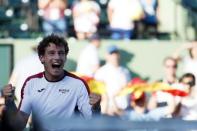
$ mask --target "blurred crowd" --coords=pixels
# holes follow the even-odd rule
[[[10,24],[12,31],[17,31],[22,30],[21,35],[26,32],[31,31],[38,31],[43,32],[44,35],[50,34],[52,32],[58,33],[64,36],[75,36],[78,40],[87,39],[93,34],[96,33],[100,33],[103,37],[107,38],[116,39],[132,39],[153,38],[157,38],[158,32],[157,28],[159,23],[159,4],[158,0],[123,0],[125,1],[117,0],[108,0],[104,1],[92,0],[35,0],[31,1],[21,0],[12,0],[6,1],[2,0],[0,4],[1,6],[0,13],[4,14],[1,21],[2,25],[2,29]],[[17,21],[11,22],[13,18]],[[23,21],[20,26],[19,28],[18,25],[22,21]],[[10,32],[10,36],[13,32]],[[1,36],[5,35],[6,38],[6,33]]]
[[[158,16],[158,0],[126,0],[122,1],[118,0],[110,0],[107,5],[106,11],[107,13],[107,19],[109,24],[108,29],[111,35],[110,38],[113,39],[129,39],[134,38],[134,36],[142,38],[143,36],[143,31],[145,34],[148,30],[148,28],[152,28],[152,34],[155,38],[157,34]],[[71,5],[71,12],[73,20],[74,29],[76,37],[80,40],[90,38],[94,33],[98,33],[99,24],[100,22],[101,8],[98,2],[93,0],[80,0],[74,1]],[[64,13],[68,5],[68,1],[64,0],[57,1],[53,0],[38,0],[38,8],[42,13],[42,27],[45,33],[45,34],[53,32],[62,33],[66,34],[67,30],[66,24],[67,22],[64,17]]]
[[[82,71],[78,70],[75,71],[80,74],[78,75],[91,77],[95,79],[95,81],[103,82],[105,86],[105,92],[101,93],[102,97],[101,104],[101,113],[111,116],[119,116],[124,119],[141,121],[148,120],[158,120],[162,118],[178,118],[186,120],[197,120],[197,93],[196,80],[197,74],[196,70],[197,64],[197,42],[195,41],[184,44],[170,55],[163,60],[163,78],[158,78],[158,80],[150,82],[138,77],[138,78],[132,76],[128,69],[122,65],[121,66],[120,60],[123,59],[121,56],[119,47],[115,45],[111,45],[107,47],[106,51],[105,64],[103,65],[99,64],[98,55],[92,55],[97,53],[98,45],[99,41],[98,37],[94,37],[97,44],[95,46],[91,38],[90,44],[85,48],[86,52],[82,51],[78,60],[78,64],[77,69],[83,69]],[[180,76],[177,75],[177,69],[180,62],[182,62],[184,66]],[[88,52],[92,53],[83,58],[85,53],[87,53],[87,49],[94,45],[94,53]],[[187,51],[184,56],[179,55],[185,50]],[[98,90],[103,87],[98,85]],[[93,57],[96,62],[92,61]]]

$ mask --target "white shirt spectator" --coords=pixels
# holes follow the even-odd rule
[[[100,7],[96,2],[91,0],[86,0],[88,1],[80,1],[75,4],[73,9],[74,23],[75,30],[78,32],[83,32],[90,33],[88,32],[95,33],[97,30],[97,25],[99,22]]]
[[[109,107],[113,102],[113,97],[123,88],[124,88],[130,79],[130,75],[128,70],[126,68],[122,67],[121,66],[117,67],[114,66],[109,63],[107,63],[107,64],[100,68],[95,74],[95,79],[102,81],[106,84],[107,89],[107,93],[109,97]],[[124,109],[128,106],[128,102],[126,97],[119,97],[116,99],[116,103],[119,108]]]
[[[113,10],[113,12],[111,18],[110,24],[111,28],[125,29],[126,30],[132,29],[134,28],[133,17],[137,12],[138,14],[138,10],[141,9],[141,6],[138,0],[110,0],[109,5],[108,3],[108,8],[112,10]]]
[[[183,68],[184,73],[191,73],[195,76],[196,80],[196,84],[197,82],[197,60],[195,59],[191,59],[191,57],[185,57],[183,60],[184,66],[184,70]]]
[[[98,51],[97,47],[92,44],[88,44],[90,45],[86,45],[88,46],[86,47],[85,48],[81,53],[79,57],[77,65],[77,70],[76,68],[77,73],[81,74],[82,75],[90,76],[91,77],[93,76],[95,71],[95,66],[96,68],[99,64],[99,60]]]
[[[183,98],[182,102],[181,105],[182,103],[180,115],[182,118],[182,119],[187,120],[197,120],[197,100],[196,96],[193,97]]]

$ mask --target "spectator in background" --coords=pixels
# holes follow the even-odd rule
[[[157,31],[158,23],[159,15],[159,11],[158,0],[140,0],[140,2],[143,8],[144,12],[144,16],[142,20],[142,25],[140,25],[144,27],[141,27],[142,29],[139,33],[144,35],[144,37],[157,37]]]
[[[172,94],[162,91],[157,91],[153,93],[149,101],[148,108],[150,110],[161,107],[173,107],[175,105],[174,101],[175,103],[174,96]],[[168,84],[168,85],[172,85],[178,83],[178,79],[176,75],[177,67],[177,63],[176,59],[175,59],[172,57],[166,57],[163,62],[164,70],[164,77],[160,80],[157,82],[162,82]]]
[[[111,36],[112,39],[129,39],[133,37],[134,21],[134,20],[141,19],[142,15],[143,15],[143,11],[141,6],[139,2],[139,0],[110,0],[108,4],[107,12],[108,16],[109,24],[110,24]]]
[[[171,85],[178,82],[178,79],[176,74],[177,70],[177,66],[178,67],[176,59],[175,59],[172,57],[166,57],[163,62],[164,71],[164,75],[162,79],[158,81],[166,83],[170,85]]]
[[[188,92],[188,96],[184,97],[183,97],[181,101],[177,107],[176,117],[180,117],[185,120],[197,120],[197,100],[196,91],[194,89],[196,83],[195,82],[195,76],[193,74],[189,73],[185,73],[185,75],[184,73],[180,79],[180,83],[184,85],[186,88],[187,86]]]
[[[130,97],[130,107],[132,107],[128,110],[122,112],[121,118],[126,120],[135,121],[156,121],[160,120],[160,119],[165,117],[165,116],[170,114],[173,113],[168,111],[171,111],[167,108],[159,108],[152,110],[148,110],[147,105],[147,98],[145,93],[142,93],[138,98],[133,92]]]
[[[11,84],[15,87],[16,103],[18,105],[21,99],[21,89],[23,85],[23,84],[28,76],[36,74],[40,72],[44,71],[43,65],[41,63],[38,56],[37,52],[36,45],[33,45],[32,48],[33,53],[20,60],[20,61],[16,63],[12,72],[9,82]]]
[[[116,115],[119,111],[119,109],[126,109],[126,108],[128,104],[127,96],[116,96],[121,89],[125,87],[128,82],[129,82],[131,78],[129,72],[129,70],[124,67],[123,68],[120,64],[120,58],[121,60],[120,53],[118,47],[114,45],[110,45],[107,49],[106,63],[100,68],[96,71],[95,75],[95,79],[101,81],[105,83],[106,87],[106,94],[102,95],[101,108],[102,113],[110,115]]]
[[[100,19],[100,8],[99,4],[92,0],[79,0],[79,1],[75,3],[73,9],[73,13],[74,27],[76,34],[77,38],[80,40],[86,39],[90,37],[95,33],[97,32],[97,27],[99,23]]]
[[[183,69],[183,73],[189,73],[187,72],[194,74],[194,75],[197,79],[197,41],[194,41],[190,43],[187,43],[178,48],[173,54],[173,56],[176,60],[181,61],[181,59],[184,65]],[[187,55],[183,57],[182,58],[181,53],[185,50],[189,51],[188,52],[188,55]],[[196,81],[197,83],[197,80]],[[197,91],[197,88],[196,89]]]
[[[79,56],[79,59],[78,59],[76,72],[82,75],[89,76],[89,77],[93,77],[95,72],[96,72],[96,71],[100,66],[100,62],[98,52],[98,48],[99,48],[101,44],[100,37],[96,34],[92,35],[89,39],[89,43],[82,51]]]
[[[48,35],[52,33],[57,33],[63,35],[61,36],[66,36],[66,23],[67,25],[64,14],[64,10],[66,9],[67,5],[67,0],[38,0],[38,7],[39,9],[42,13],[42,27],[45,34],[46,35]]]

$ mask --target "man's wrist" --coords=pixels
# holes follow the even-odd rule
[[[101,108],[100,104],[99,104],[92,106],[92,110],[93,114],[96,114],[101,113]]]

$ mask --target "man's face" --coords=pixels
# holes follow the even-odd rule
[[[176,73],[177,65],[176,67],[176,62],[170,59],[166,60],[166,61],[164,66],[166,75],[175,75]]]
[[[52,43],[47,47],[45,48],[45,52],[43,56],[40,56],[40,59],[44,66],[45,70],[45,74],[47,78],[47,79],[51,80],[55,80],[57,77],[57,79],[63,75],[64,73],[64,69],[63,71],[64,64],[66,60],[66,56],[64,47],[62,46],[56,46],[56,45]]]
[[[115,66],[119,66],[119,63],[120,57],[119,53],[110,53],[112,54],[108,54],[108,62],[109,62]]]

